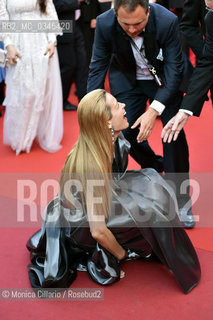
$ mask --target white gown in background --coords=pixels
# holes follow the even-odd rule
[[[60,143],[63,135],[63,122],[62,91],[59,64],[56,49],[52,59],[44,55],[49,42],[54,42],[56,39],[56,33],[43,33],[39,32],[33,33],[1,33],[5,46],[13,44],[20,54],[21,57],[14,66],[8,65],[6,76],[6,96],[4,103],[6,110],[4,120],[4,143],[9,145],[18,155],[21,151],[30,152],[33,141],[36,138],[43,149],[49,152],[57,152],[61,147]],[[0,20],[58,20],[58,18],[52,0],[47,0],[47,14],[45,15],[40,12],[37,0],[0,0]]]

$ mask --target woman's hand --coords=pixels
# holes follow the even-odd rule
[[[47,55],[48,51],[49,53],[49,58],[51,58],[54,54],[55,50],[55,46],[56,46],[54,42],[50,42],[48,45],[44,55]]]
[[[9,45],[6,47],[7,53],[7,54],[6,58],[8,59],[8,63],[12,65],[15,65],[17,62],[17,58],[21,58],[21,55],[20,54],[13,45]]]
[[[123,260],[128,257],[128,252],[124,249],[122,247],[122,251],[123,251],[121,255],[120,255],[118,259],[119,261]]]
[[[118,260],[121,261],[128,257],[128,253],[124,248],[123,250],[123,256],[122,254],[121,259]],[[120,279],[124,278],[125,276],[125,272],[122,270],[120,270]]]
[[[99,226],[97,228],[97,224],[94,228],[94,223],[91,222],[91,220],[89,221],[90,227],[90,231],[93,238],[94,239],[102,246],[111,253],[120,261],[126,258],[128,254],[124,248],[119,244],[115,237],[112,233],[107,227],[104,221],[103,223],[98,222]],[[100,224],[102,224],[101,228]]]

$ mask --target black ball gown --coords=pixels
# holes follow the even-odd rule
[[[201,273],[198,258],[194,248],[177,215],[178,210],[177,203],[173,190],[154,169],[148,169],[127,171],[128,155],[130,146],[121,133],[116,141],[115,148],[113,166],[114,187],[110,217],[107,220],[107,225],[118,241],[129,253],[129,257],[151,260],[156,259],[163,264],[171,271],[185,294],[199,283]],[[31,263],[28,267],[30,281],[33,288],[68,288],[76,277],[78,268],[85,268],[94,281],[102,285],[112,284],[120,279],[119,261],[109,252],[95,241],[91,236],[87,219],[83,212],[78,192],[74,190],[72,196],[78,200],[78,207],[73,211],[64,204],[64,199],[57,197],[48,204],[44,214],[42,228],[28,240],[27,247],[31,254]]]

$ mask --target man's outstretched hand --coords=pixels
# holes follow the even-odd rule
[[[155,121],[158,115],[158,112],[152,108],[149,108],[146,112],[141,115],[131,127],[133,129],[140,125],[139,133],[137,137],[137,142],[139,143],[145,140],[147,140],[151,133],[155,123]]]
[[[164,143],[166,142],[170,143],[172,140],[175,141],[176,141],[180,132],[186,123],[189,117],[189,115],[182,111],[178,111],[178,113],[172,118],[169,121],[164,127],[161,134],[161,138],[162,138]]]

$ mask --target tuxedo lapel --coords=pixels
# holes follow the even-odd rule
[[[156,60],[157,51],[158,47],[157,49],[156,37],[156,33],[154,32],[145,32],[144,37],[144,41],[145,53],[146,57],[151,64],[154,64],[155,58]]]
[[[148,22],[145,29],[144,35],[144,39],[145,53],[146,57],[151,64],[155,65],[156,58],[158,54],[159,50],[159,47],[156,40],[156,29],[154,15],[152,8],[150,8],[150,13]]]
[[[115,43],[116,47],[115,51],[119,58],[119,61],[124,63],[125,64],[125,68],[129,70],[136,70],[136,65],[130,42],[130,38],[128,36],[123,30],[118,23],[117,26],[115,29]]]
[[[115,40],[116,50],[115,50],[119,58],[120,63],[122,61],[128,62],[128,66],[126,63],[125,68],[129,70],[136,70],[136,66],[134,57],[130,42],[130,38],[129,37],[124,31],[118,23],[117,24],[115,28]],[[150,14],[149,18],[144,34],[143,33],[144,38],[145,54],[149,62],[154,65],[159,51],[159,47],[156,40],[156,36],[155,23],[154,14],[152,10],[150,10]]]
[[[115,42],[114,53],[114,57],[119,63],[119,65],[123,72],[132,83],[135,80],[136,74],[136,64],[131,45],[129,36],[127,35],[121,27],[117,21],[114,30],[114,38]],[[150,14],[148,22],[145,31],[142,36],[144,36],[145,55],[149,62],[154,66],[156,66],[156,58],[159,51],[159,47],[156,40],[156,35],[155,24],[154,13],[150,9]]]

